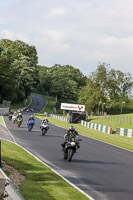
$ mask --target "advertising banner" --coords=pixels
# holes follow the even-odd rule
[[[67,110],[80,111],[85,111],[85,105],[73,104],[65,103],[61,103],[61,109]]]

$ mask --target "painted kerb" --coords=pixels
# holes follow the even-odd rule
[[[104,125],[99,124],[91,123],[81,120],[81,125],[87,128],[93,129],[96,130],[101,131],[108,134],[112,134],[112,128]]]

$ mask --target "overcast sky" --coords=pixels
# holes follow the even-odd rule
[[[0,39],[20,40],[30,45],[34,45],[37,51],[39,64],[51,67],[55,64],[67,65],[67,64],[79,69],[83,74],[88,76],[90,72],[95,71],[99,62],[110,64],[110,68],[119,70],[125,73],[129,72],[133,76],[133,0],[0,0]]]

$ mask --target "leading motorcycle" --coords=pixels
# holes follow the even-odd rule
[[[67,143],[66,141],[65,145],[63,149],[64,159],[65,159],[70,162],[71,161],[74,154],[75,153],[76,153],[77,148],[81,147],[79,145],[79,141],[83,141],[77,137],[79,136],[76,136],[72,134],[68,137]]]

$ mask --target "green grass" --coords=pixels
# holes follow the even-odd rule
[[[116,128],[122,128],[133,129],[133,114],[123,114],[121,115],[115,115],[109,116],[105,119],[102,117],[94,116],[89,119],[89,122],[93,123],[102,124],[107,126],[111,126],[113,129],[113,131],[116,131]]]
[[[4,141],[2,141],[2,160],[4,160],[7,164],[12,166],[18,170],[19,172],[25,176],[26,180],[21,183],[20,186],[20,192],[22,196],[23,196],[25,200],[59,200],[87,200],[88,198],[84,195],[75,189],[67,183],[60,177],[53,172],[49,168],[45,166],[40,162],[36,160],[36,159],[21,148],[15,144]]]
[[[32,97],[28,96],[27,101],[25,106],[23,102],[21,102],[15,103],[10,105],[11,110],[15,111],[21,108],[28,106],[31,102],[31,98]]]
[[[2,115],[1,117],[0,115],[0,123],[3,125],[5,125],[3,119]]]

